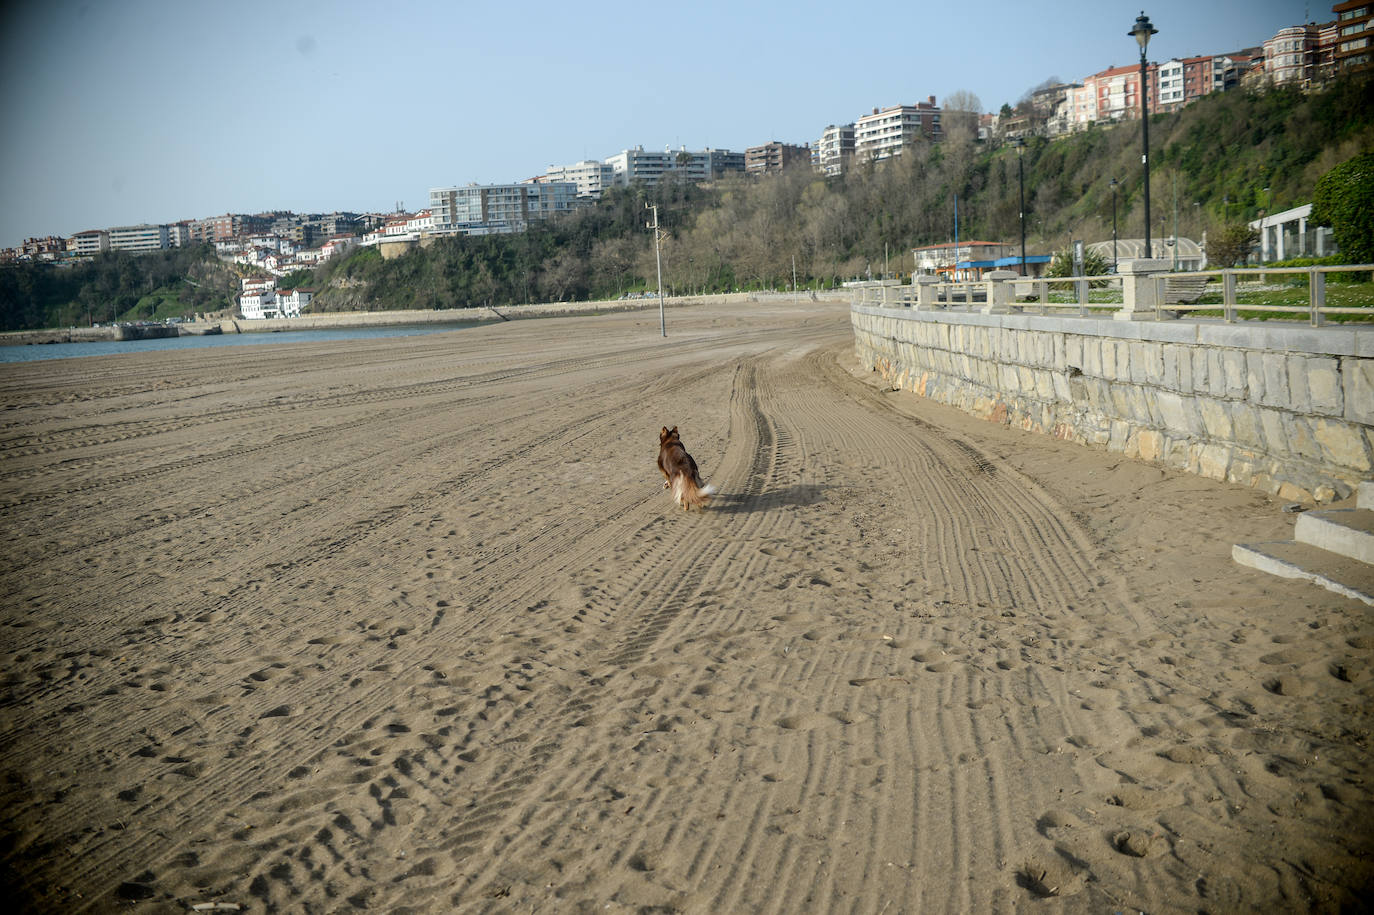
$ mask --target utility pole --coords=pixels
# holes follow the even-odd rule
[[[1177,183],[1177,172],[1175,171],[1172,177],[1172,181],[1174,210],[1174,225],[1172,246],[1173,248],[1173,269],[1176,273],[1178,269],[1179,254],[1178,249],[1178,206]]]
[[[797,282],[796,259],[794,254],[792,260],[793,285],[794,297],[794,304],[798,303],[798,289]]]
[[[657,273],[659,310],[660,314],[660,324],[661,336],[666,338],[666,329],[662,283],[660,239],[661,238],[657,211],[657,206],[646,203],[645,208],[653,211],[653,223],[647,223],[646,227],[651,229],[654,233]]]

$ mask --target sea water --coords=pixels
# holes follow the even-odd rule
[[[420,335],[454,330],[475,326],[475,322],[446,324],[394,325],[360,328],[345,328],[170,337],[156,339],[0,346],[0,363],[31,361],[164,350],[179,350],[211,347],[276,344],[298,342],[324,342]]]

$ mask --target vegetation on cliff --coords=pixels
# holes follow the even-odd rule
[[[154,320],[228,308],[239,288],[237,270],[218,259],[212,246],[206,245],[139,254],[109,251],[91,258],[56,264],[42,262],[22,263],[0,268],[0,329],[5,331],[88,325],[115,321]]]

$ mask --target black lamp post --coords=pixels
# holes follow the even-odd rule
[[[1022,276],[1027,276],[1025,235],[1024,190],[1024,180],[1022,160],[1022,153],[1025,145],[1023,137],[1016,137],[1011,144],[1016,148],[1018,156],[1018,178],[1020,202],[1020,272]]]
[[[1114,177],[1110,179],[1110,185],[1113,197],[1113,273],[1117,272],[1118,255],[1117,246],[1117,193],[1119,181]]]
[[[1143,149],[1142,154],[1142,162],[1144,178],[1144,218],[1145,234],[1144,239],[1145,257],[1149,258],[1153,256],[1151,241],[1150,216],[1149,168],[1148,157],[1149,141],[1148,136],[1147,75],[1147,47],[1151,36],[1159,31],[1152,26],[1148,17],[1142,12],[1129,34],[1136,38],[1140,49],[1140,95]]]

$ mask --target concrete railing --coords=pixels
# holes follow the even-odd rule
[[[1308,327],[1296,322],[1155,321],[1158,294],[1155,282],[1133,286],[1126,282],[1124,304],[1113,304],[1109,315],[1015,313],[1020,306],[991,289],[990,300],[972,308],[922,305],[900,307],[866,304],[856,295],[850,313],[858,359],[892,384],[978,416],[1273,493],[1287,500],[1328,501],[1347,496],[1360,481],[1374,478],[1374,325]]]
[[[1249,268],[1169,273],[1169,260],[1123,260],[1116,275],[1026,279],[1011,271],[992,271],[978,281],[949,282],[933,276],[917,275],[910,285],[856,284],[851,288],[854,305],[913,308],[918,310],[977,309],[985,313],[1089,313],[1110,312],[1119,320],[1172,320],[1197,311],[1217,312],[1228,324],[1260,312],[1306,318],[1310,326],[1321,326],[1332,316],[1366,315],[1374,320],[1374,303],[1336,306],[1327,303],[1327,278],[1334,274],[1372,272],[1374,265],[1317,266],[1293,268]],[[1245,301],[1247,286],[1262,286],[1275,277],[1302,276],[1307,280],[1307,302],[1303,305]],[[1056,301],[1051,291],[1072,289],[1070,301]],[[1198,304],[1196,300],[1207,294],[1220,294],[1221,302]],[[1093,290],[1101,290],[1094,302]]]

